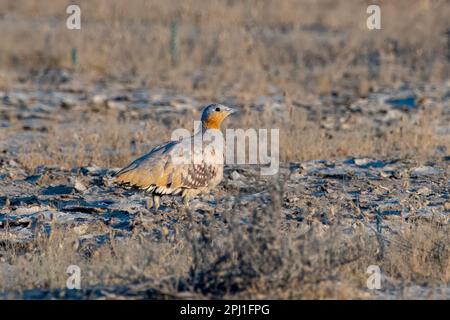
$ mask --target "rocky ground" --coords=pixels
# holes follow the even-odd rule
[[[32,243],[37,233],[50,235],[55,224],[69,227],[77,234],[80,248],[100,247],[112,238],[126,238],[138,235],[150,237],[155,242],[176,237],[177,226],[184,223],[188,213],[177,198],[164,197],[162,206],[158,212],[146,209],[147,195],[111,185],[109,177],[118,167],[99,166],[94,163],[76,167],[42,164],[30,169],[23,164],[19,155],[25,151],[23,147],[57,134],[51,128],[53,123],[71,125],[71,115],[93,112],[102,108],[113,110],[140,121],[153,117],[168,121],[198,105],[197,101],[188,97],[157,94],[144,89],[102,88],[89,91],[63,88],[59,90],[14,90],[0,94],[0,128],[5,134],[0,141],[0,240],[3,247],[11,244],[26,248],[27,243]],[[208,226],[213,219],[215,228],[226,228],[228,212],[233,211],[244,225],[249,223],[248,208],[260,213],[274,201],[274,193],[281,194],[282,230],[303,230],[314,224],[324,233],[332,225],[339,224],[351,229],[358,225],[387,242],[403,222],[432,221],[448,227],[450,214],[449,173],[450,151],[441,145],[429,159],[421,161],[404,157],[348,157],[326,160],[290,161],[282,163],[278,175],[271,177],[261,177],[258,166],[226,166],[224,180],[217,189],[194,200],[189,211],[195,222]],[[318,117],[315,105],[293,104],[331,133],[337,130],[346,130],[353,125],[376,124],[381,132],[395,128],[395,124],[405,118],[411,123],[420,121],[420,110],[434,105],[439,114],[434,120],[435,135],[449,138],[450,88],[436,88],[406,89],[395,93],[386,91],[358,99],[352,99],[344,95],[334,96],[316,102],[324,107]],[[276,111],[285,108],[283,97],[275,95],[253,105],[254,109],[269,107]],[[48,291],[31,290],[27,294],[31,297],[50,297]]]
[[[280,177],[284,187],[283,200],[283,216],[300,229],[302,223],[315,220],[326,226],[338,219],[347,219],[349,223],[364,219],[370,224],[380,217],[385,225],[391,220],[436,219],[447,225],[449,218],[450,206],[448,173],[446,168],[432,165],[416,166],[405,161],[394,160],[389,162],[370,159],[347,159],[339,161],[311,161],[291,164],[281,168]],[[170,232],[183,216],[183,208],[178,198],[163,197],[163,205],[157,212],[146,208],[147,196],[143,192],[128,190],[110,185],[108,177],[115,170],[96,167],[85,167],[69,170],[47,167],[39,167],[34,174],[28,175],[12,164],[5,164],[1,183],[3,190],[1,201],[2,208],[0,224],[3,239],[10,241],[31,241],[38,226],[51,233],[51,221],[72,226],[83,240],[101,242],[113,231],[116,236],[128,236],[144,222],[150,225],[149,231],[157,240],[163,233]],[[222,212],[231,209],[238,211],[241,205],[257,209],[266,206],[271,200],[272,182],[261,178],[256,167],[227,168],[224,181],[218,189],[195,200],[191,205],[199,222],[208,215],[223,220]]]

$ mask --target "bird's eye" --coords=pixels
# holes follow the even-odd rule
[[[215,110],[217,112],[221,111],[220,110],[220,107],[216,107]]]

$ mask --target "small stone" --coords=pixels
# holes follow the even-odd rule
[[[379,174],[382,178],[387,178],[391,177],[391,174],[384,171],[380,171]]]
[[[71,108],[76,106],[77,105],[77,101],[76,100],[68,99],[63,99],[65,100],[61,101],[61,108],[66,109],[71,109]]]
[[[368,164],[371,160],[367,158],[362,158],[358,159],[354,159],[354,163],[358,166],[363,166]]]
[[[18,165],[16,161],[12,160],[10,160],[9,163],[10,166],[13,167],[17,167]]]
[[[361,158],[357,159],[354,159],[354,161],[355,165],[356,165],[363,168],[367,168],[371,167],[376,168],[381,168],[385,166],[385,164],[383,161],[366,158]]]
[[[77,177],[75,180],[74,187],[77,191],[82,192],[86,191],[87,189],[87,188],[83,182]]]
[[[429,166],[421,166],[414,169],[411,174],[413,176],[417,176],[415,177],[422,176],[433,175],[442,173],[442,171],[433,167]]]
[[[428,188],[424,186],[424,187],[419,188],[417,191],[418,194],[421,195],[426,195],[430,194],[431,190]]]
[[[97,105],[104,105],[106,102],[107,98],[106,96],[101,94],[96,94],[98,95],[94,95],[92,99],[93,103]]]
[[[34,205],[29,205],[31,206],[22,207],[18,207],[12,211],[16,215],[26,215],[33,214],[46,210],[50,210],[50,208],[46,206]]]
[[[83,235],[87,233],[88,229],[88,224],[80,224],[80,225],[73,227],[73,231],[78,235]]]
[[[241,176],[237,171],[233,171],[231,174],[231,179],[233,180],[237,180],[241,178]]]
[[[108,108],[115,110],[124,111],[128,108],[127,107],[124,103],[116,101],[109,100],[106,104]]]

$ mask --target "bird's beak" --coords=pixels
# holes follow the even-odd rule
[[[237,112],[237,110],[229,107],[228,106],[226,110],[228,114],[229,115]]]

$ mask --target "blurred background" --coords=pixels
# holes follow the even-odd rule
[[[146,1],[96,0],[85,1],[51,0],[2,0],[0,4],[0,88],[7,88],[17,81],[29,81],[41,77],[43,82],[60,81],[75,75],[82,76],[94,81],[116,80],[128,83],[138,83],[150,87],[159,86],[209,96],[225,94],[252,95],[268,93],[275,87],[294,93],[328,94],[334,90],[347,89],[363,94],[383,86],[398,86],[403,84],[432,83],[448,79],[450,52],[450,2],[443,0],[384,1],[282,0],[241,1],[161,0]],[[81,9],[82,30],[67,30],[66,25],[66,6],[77,3]],[[366,26],[367,8],[371,3],[381,5],[381,30],[369,30]]]

